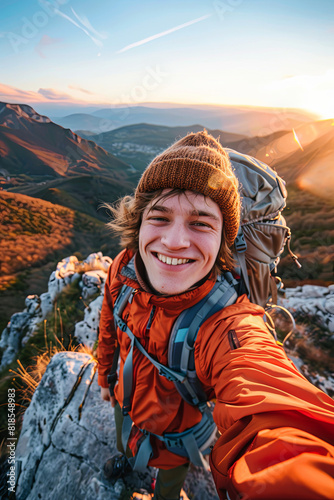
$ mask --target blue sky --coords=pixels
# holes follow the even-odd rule
[[[305,108],[324,118],[334,117],[334,2],[322,0],[315,1],[207,0],[152,1],[116,0],[1,0],[0,33],[0,100],[32,104],[38,111],[38,105],[44,103],[61,106],[67,103],[86,105],[140,104],[146,102],[168,102],[190,104],[217,104]]]

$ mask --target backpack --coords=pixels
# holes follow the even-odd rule
[[[212,314],[236,301],[238,296],[246,292],[251,301],[265,307],[271,307],[277,298],[277,288],[281,287],[281,281],[274,275],[286,242],[291,256],[300,267],[297,257],[292,253],[289,245],[291,233],[281,213],[286,205],[287,192],[284,181],[266,164],[251,157],[226,148],[241,189],[241,223],[234,247],[235,271],[240,280],[235,279],[229,271],[219,276],[214,286],[207,296],[190,308],[183,311],[174,323],[170,336],[168,351],[168,366],[162,365],[149,355],[122,319],[122,312],[127,302],[131,302],[132,288],[124,284],[114,305],[115,325],[131,338],[131,347],[123,368],[124,389],[122,442],[125,450],[133,423],[128,415],[131,408],[132,376],[132,353],[135,346],[155,365],[161,375],[174,382],[176,388],[185,402],[198,407],[202,414],[202,420],[194,427],[182,433],[174,433],[162,436],[154,435],[159,439],[164,441],[167,448],[174,453],[188,457],[191,462],[199,466],[206,466],[203,455],[210,453],[210,447],[216,439],[216,427],[209,408],[206,396],[196,375],[194,353],[194,346],[199,328]],[[130,462],[135,470],[144,470],[152,452],[149,440],[149,434],[143,430],[145,437],[136,456]],[[117,379],[118,352],[114,357],[113,367],[108,378],[111,395]],[[228,334],[232,350],[238,348],[238,340],[231,330]],[[268,325],[269,330],[275,335],[275,330]]]
[[[241,198],[241,221],[238,234],[234,246],[234,257],[237,263],[235,270],[241,277],[246,287],[248,296],[251,301],[264,307],[270,302],[277,303],[277,288],[283,287],[280,279],[274,276],[286,243],[290,255],[298,267],[301,267],[297,257],[290,249],[291,232],[281,212],[286,206],[287,193],[284,182],[273,169],[264,163],[250,156],[239,153],[231,149],[226,148],[235,174],[239,181]]]

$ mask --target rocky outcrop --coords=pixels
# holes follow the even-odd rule
[[[113,411],[109,403],[102,401],[97,383],[96,361],[90,354],[75,352],[60,352],[53,357],[25,412],[22,429],[16,450],[17,466],[16,496],[18,500],[32,500],[43,498],[54,500],[71,498],[77,500],[92,498],[100,500],[129,499],[133,491],[137,491],[141,488],[149,489],[155,470],[148,468],[145,473],[134,473],[113,483],[104,477],[103,468],[105,461],[117,452]],[[54,301],[67,285],[78,279],[82,290],[82,297],[87,299],[98,292],[98,297],[86,306],[84,320],[75,325],[75,338],[92,349],[97,339],[97,331],[102,303],[106,276],[111,260],[99,253],[91,255],[82,263],[74,255],[61,261],[50,277],[48,292],[39,296],[27,296],[25,310],[13,316],[1,339],[1,344],[5,350],[3,358],[5,364],[13,359],[22,344],[33,332],[36,326],[54,306]],[[285,298],[280,299],[281,304],[294,313],[298,312],[319,317],[332,334],[332,323],[334,316],[334,287],[314,287],[306,285],[285,291]],[[192,466],[186,478],[185,491],[192,500],[218,500],[210,473]],[[330,394],[334,378],[317,377],[313,382]],[[293,358],[294,362],[305,372],[305,366],[300,358]]]
[[[308,285],[305,285],[294,288],[289,288],[285,289],[284,297],[280,299],[279,303],[293,313],[303,313],[318,318],[324,327],[328,329],[330,333],[334,333],[334,284],[328,287]]]
[[[25,303],[26,307],[23,312],[16,313],[11,317],[10,321],[4,330],[3,330],[0,342],[0,346],[4,351],[2,356],[0,368],[3,368],[9,364],[14,360],[16,355],[19,350],[33,334],[38,324],[43,321],[47,314],[52,311],[52,304],[49,292],[45,293],[40,296],[34,295],[30,295],[26,298]]]
[[[52,310],[55,302],[65,287],[78,279],[82,292],[82,298],[86,299],[97,293],[103,294],[107,271],[112,261],[110,257],[104,256],[99,252],[90,255],[83,261],[79,261],[76,256],[67,257],[58,263],[56,270],[52,272],[48,284],[48,291],[40,296],[32,295],[27,297],[25,303],[26,307],[23,312],[15,313],[2,333],[0,345],[3,351],[0,368],[3,368],[12,362],[20,349],[34,333],[37,327]],[[92,348],[97,337],[97,327],[99,320],[99,315],[102,299],[98,297],[98,300],[93,302],[86,308],[84,321],[77,325],[75,333],[80,343],[81,342]]]
[[[88,307],[86,307],[84,315],[84,320],[75,324],[75,336],[79,342],[87,346],[92,349],[93,348],[98,336],[98,328],[100,316],[101,306],[102,308],[103,294],[90,303]]]
[[[39,498],[51,500],[67,499],[84,500],[90,499],[105,500],[114,500],[130,498],[132,492],[142,488],[149,489],[155,473],[155,469],[149,468],[143,473],[133,473],[113,483],[106,479],[103,473],[103,465],[113,454],[117,453],[113,410],[108,402],[102,401],[97,383],[96,362],[90,355],[81,353],[63,352],[53,356],[24,416],[22,429],[16,450],[17,468],[16,500],[35,500]],[[218,500],[210,473],[193,467],[188,474],[185,486],[186,491],[192,492],[191,499],[196,500]]]

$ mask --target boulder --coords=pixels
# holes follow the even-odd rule
[[[82,276],[82,280],[80,284],[82,288],[82,295],[83,299],[86,299],[94,294],[104,292],[104,285],[107,277],[107,273],[101,270],[94,270],[85,272]]]
[[[107,271],[113,260],[100,252],[91,254],[81,263],[76,256],[70,256],[65,258],[57,264],[57,268],[50,276],[48,283],[48,291],[40,296],[30,294],[25,301],[25,308],[23,312],[15,313],[1,335],[0,346],[3,350],[0,368],[3,368],[13,361],[20,348],[25,345],[28,340],[34,333],[39,325],[53,309],[53,304],[66,286],[79,279],[82,290],[82,296],[84,300],[96,293],[103,294]],[[80,322],[77,330],[79,341],[84,343],[87,338],[87,344],[90,348],[95,344],[99,315],[100,301],[87,310],[84,322]]]
[[[284,292],[284,296],[279,298],[278,303],[293,313],[302,313],[317,318],[325,328],[329,329],[329,332],[334,333],[334,323],[333,319],[334,315],[334,284],[328,287],[309,285],[305,285],[294,288],[287,288]]]
[[[94,270],[99,269],[107,273],[109,267],[112,262],[112,259],[108,256],[103,256],[102,252],[98,252],[96,253],[90,254],[82,263],[85,270]]]
[[[25,311],[13,314],[9,322],[4,330],[3,330],[0,343],[0,346],[4,351],[2,356],[0,368],[2,369],[13,361],[21,345],[22,338],[24,337],[28,330],[31,316],[28,312]]]
[[[86,500],[92,498],[100,500],[108,500],[129,499],[133,491],[137,491],[141,488],[149,488],[156,471],[148,467],[144,473],[133,473],[115,482],[108,481],[103,475],[103,464],[117,452],[113,410],[109,402],[102,401],[97,383],[96,361],[89,354],[73,352],[60,352],[53,357],[24,415],[22,428],[16,450],[17,477],[16,494],[17,500],[34,500],[39,498],[54,500],[65,499]],[[186,480],[185,489],[194,492],[192,499],[218,500],[210,473],[197,468],[191,468]]]
[[[87,346],[92,349],[96,341],[98,336],[97,331],[99,323],[103,297],[102,294],[90,303],[88,307],[86,307],[84,315],[84,320],[75,324],[75,336],[79,342]]]

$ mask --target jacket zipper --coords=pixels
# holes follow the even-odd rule
[[[240,343],[236,334],[235,330],[229,330],[228,334],[228,338],[231,350],[234,350],[240,347]]]

